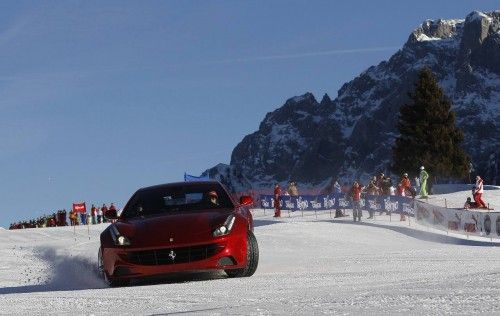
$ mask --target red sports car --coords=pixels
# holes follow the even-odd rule
[[[101,233],[98,257],[99,271],[106,282],[112,286],[125,286],[133,279],[184,271],[224,270],[229,277],[244,277],[253,275],[257,268],[259,256],[258,244],[253,232],[253,218],[247,207],[253,203],[251,196],[242,196],[238,204],[233,200],[223,185],[215,181],[164,184],[140,189],[130,199],[119,216],[112,210],[104,214],[108,219],[117,220]]]

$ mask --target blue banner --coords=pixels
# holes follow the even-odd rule
[[[340,194],[320,195],[304,195],[292,197],[293,196],[281,196],[280,205],[282,210],[299,211],[315,211],[337,209],[347,209],[352,208],[352,200],[350,196],[346,194],[338,193]],[[401,213],[414,216],[414,199],[402,196],[389,196],[367,195],[363,195],[361,199],[360,204],[363,210],[382,211],[388,211],[394,213]],[[261,195],[261,208],[274,208],[274,199],[273,195]]]
[[[184,173],[184,181],[188,182],[189,181],[208,181],[210,180],[209,176],[195,176],[189,175],[186,173]]]

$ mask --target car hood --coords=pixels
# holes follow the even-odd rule
[[[213,231],[222,224],[232,212],[232,210],[217,210],[219,211],[193,212],[178,214],[165,214],[154,216],[120,220],[115,224],[120,234],[125,236],[130,239],[132,248],[141,247],[147,248],[152,247],[179,246],[200,243],[205,243],[213,239]]]

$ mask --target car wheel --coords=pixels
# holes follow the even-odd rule
[[[259,253],[258,244],[256,239],[252,231],[247,231],[247,263],[246,267],[239,269],[229,269],[225,270],[226,274],[231,278],[236,277],[247,277],[252,276],[255,272],[257,268],[259,259]]]
[[[99,276],[103,279],[105,283],[111,287],[115,287],[126,286],[129,284],[129,280],[119,279],[115,279],[109,278],[109,277],[104,268],[103,257],[101,248],[99,248],[98,255],[98,268]]]

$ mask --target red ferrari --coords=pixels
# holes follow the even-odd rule
[[[251,196],[242,196],[238,204],[233,200],[223,185],[216,181],[186,182],[159,185],[140,189],[132,196],[119,216],[113,210],[106,212],[106,218],[117,221],[110,225],[101,233],[98,257],[99,270],[104,280],[111,286],[125,286],[133,279],[149,276],[157,276],[170,273],[191,271],[224,270],[229,277],[245,277],[253,275],[257,268],[259,257],[258,243],[253,233],[253,218],[247,207],[253,203]]]

